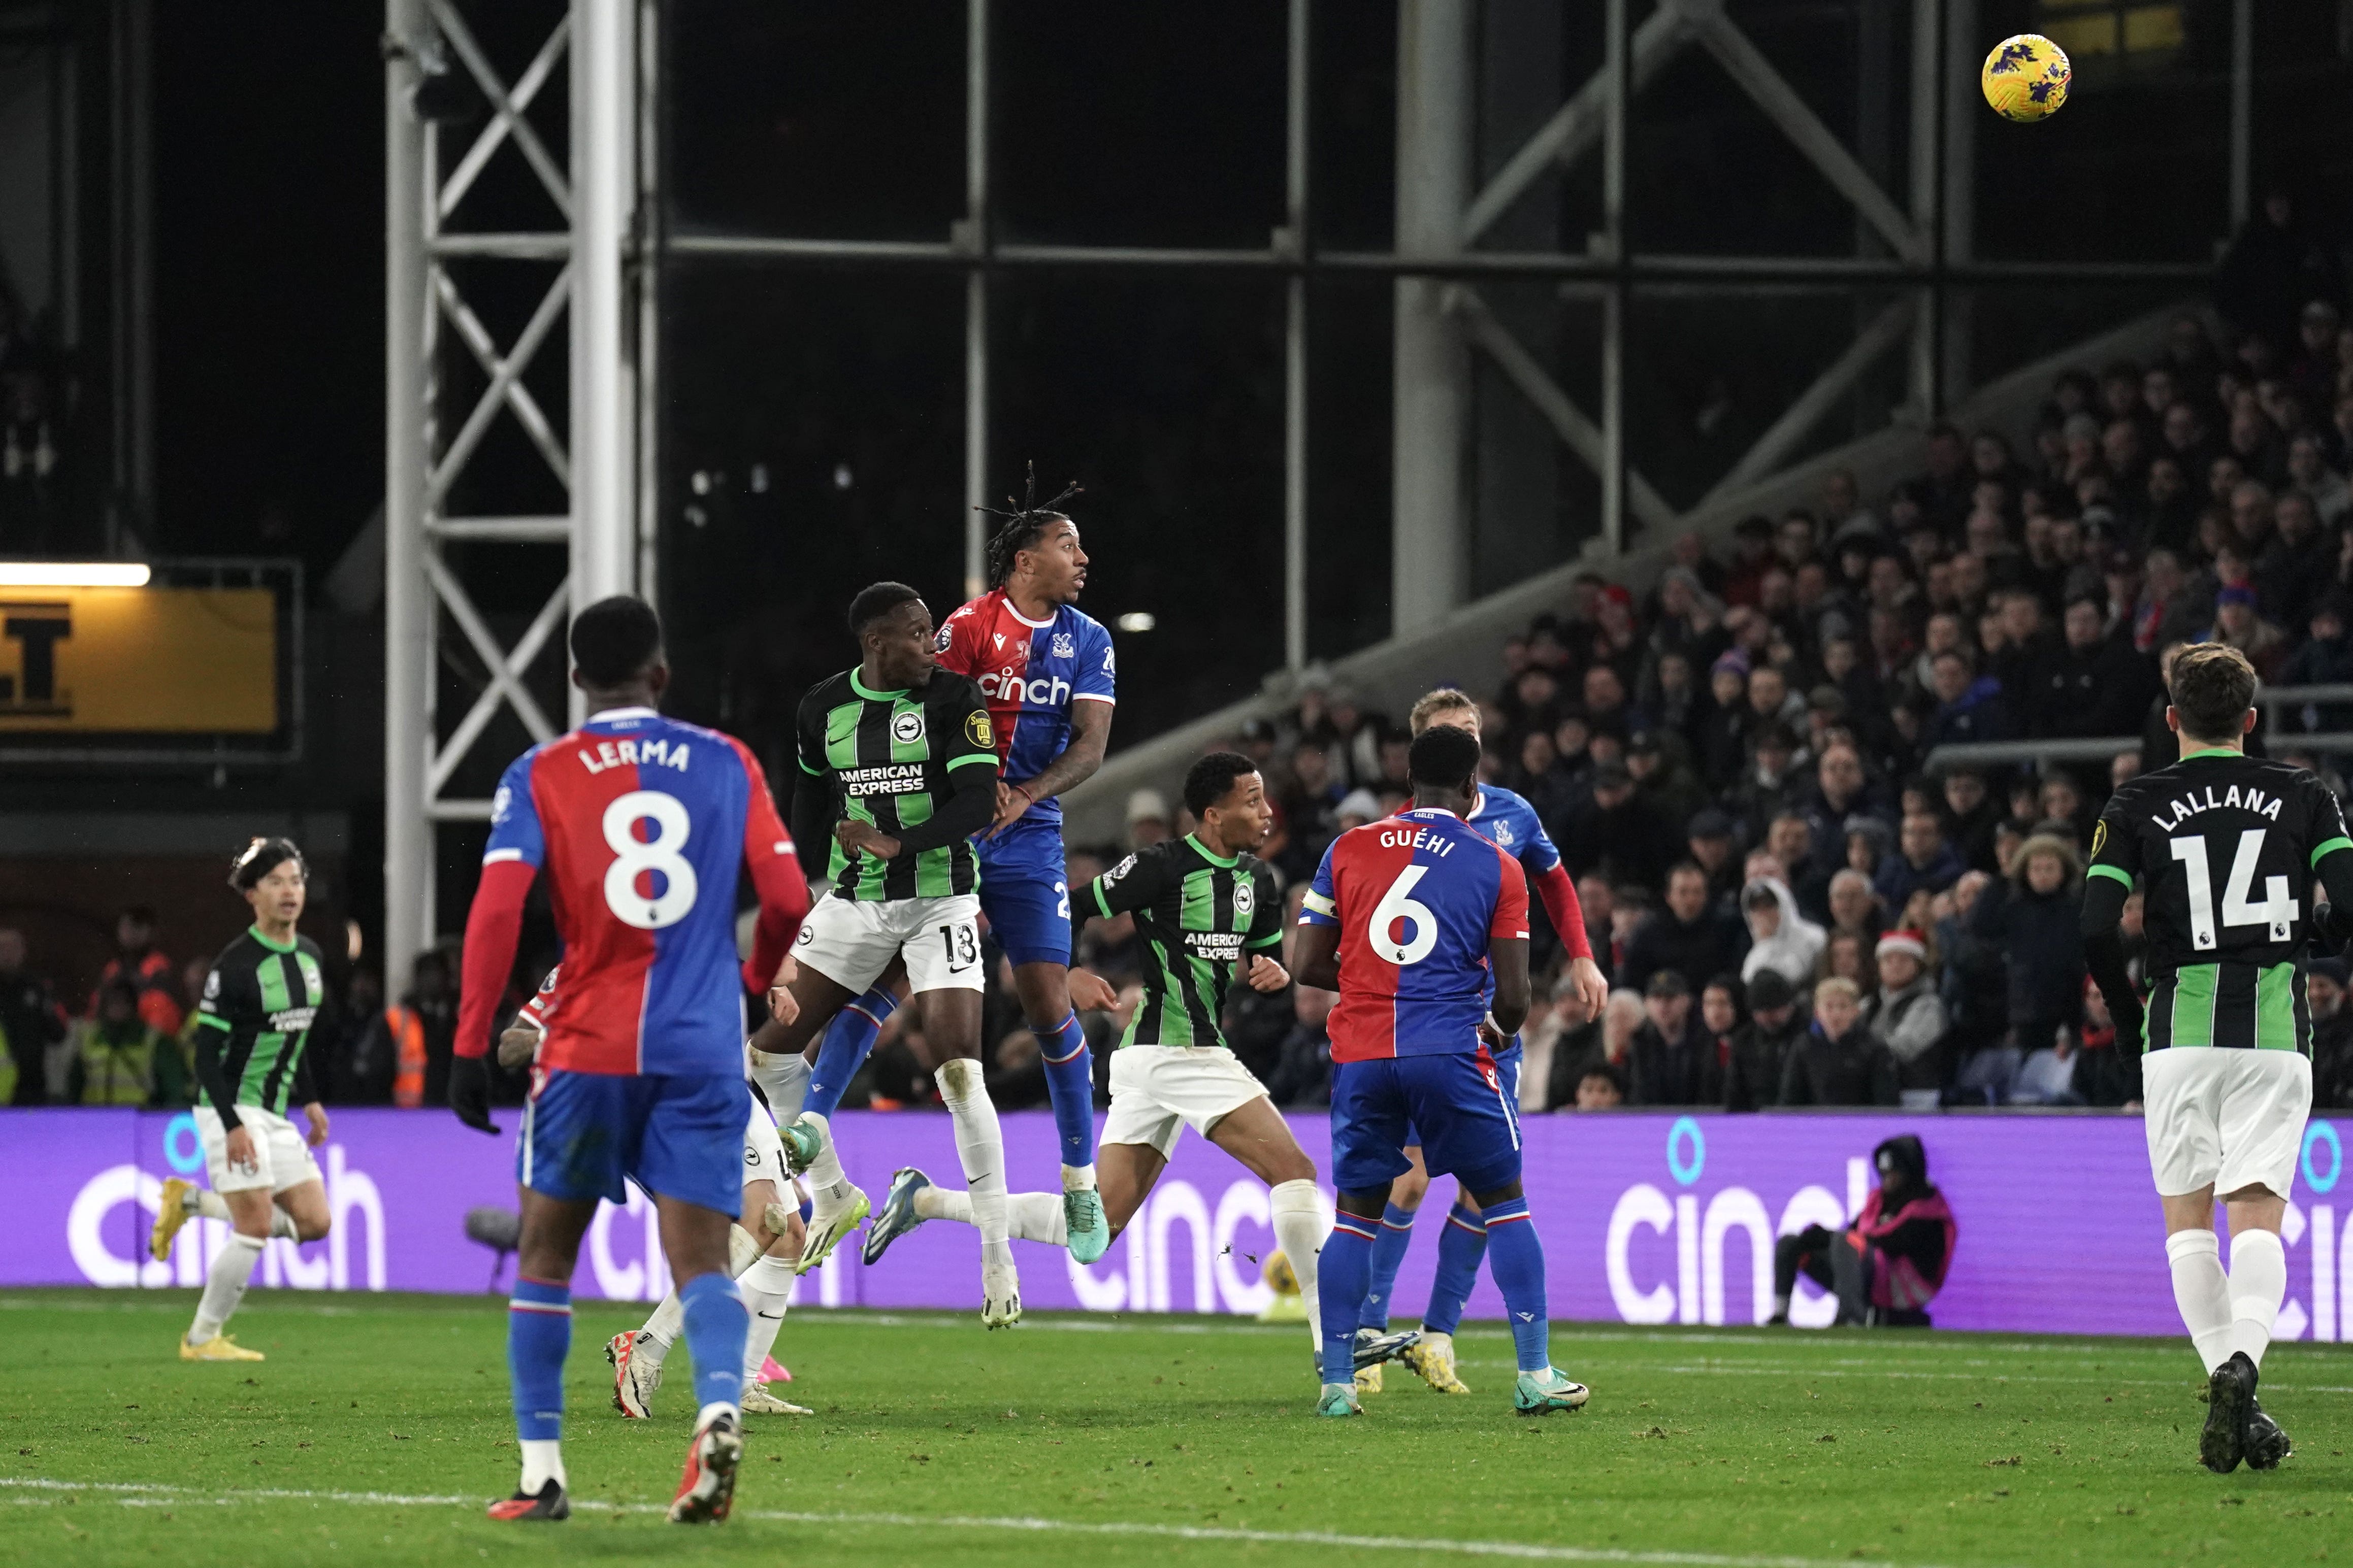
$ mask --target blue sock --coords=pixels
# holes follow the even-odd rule
[[[1522,1372],[1540,1373],[1550,1367],[1544,1250],[1530,1216],[1525,1195],[1494,1204],[1484,1210],[1492,1273],[1504,1299],[1517,1355],[1517,1366]]]
[[[568,1284],[555,1283],[519,1277],[511,1296],[508,1352],[512,1402],[518,1436],[523,1441],[560,1439],[564,1401],[564,1367],[571,1339],[572,1313]]]
[[[684,1313],[684,1334],[694,1365],[693,1382],[698,1410],[713,1403],[740,1404],[742,1372],[749,1319],[735,1282],[723,1273],[705,1273],[689,1281],[679,1292]]]
[[[1344,1213],[1338,1213],[1317,1261],[1322,1326],[1322,1381],[1326,1384],[1353,1383],[1353,1340],[1369,1283],[1375,1236],[1380,1227],[1376,1221]]]
[[[835,1113],[843,1092],[871,1050],[882,1025],[897,1008],[897,998],[890,989],[878,986],[841,1007],[824,1035],[804,1100],[803,1110],[829,1118]]]
[[[1459,1200],[1447,1215],[1438,1246],[1438,1264],[1430,1303],[1421,1321],[1424,1331],[1451,1335],[1457,1329],[1467,1297],[1473,1286],[1489,1241],[1482,1216],[1464,1200]]]
[[[1051,1030],[1038,1030],[1052,1110],[1060,1142],[1060,1160],[1065,1166],[1092,1165],[1095,1154],[1092,1061],[1085,1035],[1073,1012]]]
[[[1386,1331],[1395,1280],[1410,1242],[1415,1212],[1388,1203],[1386,1206],[1372,1254],[1370,1281],[1360,1322],[1363,1328]]]

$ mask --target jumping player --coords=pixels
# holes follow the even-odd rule
[[[1569,957],[1568,974],[1585,1019],[1598,1016],[1609,987],[1594,960],[1575,885],[1535,808],[1522,795],[1499,786],[1482,784],[1469,823],[1520,862],[1530,887],[1538,894]],[[1419,1339],[1399,1359],[1439,1393],[1468,1394],[1456,1371],[1453,1336],[1487,1246],[1486,1229],[1475,1205],[1461,1184],[1440,1237],[1437,1270]],[[1411,1226],[1430,1185],[1418,1135],[1409,1131],[1406,1154],[1412,1166],[1393,1186],[1374,1250],[1372,1284],[1362,1328],[1386,1334],[1395,1280],[1411,1239]],[[1457,689],[1440,688],[1419,698],[1409,713],[1410,732],[1417,737],[1433,726],[1452,726],[1480,738],[1481,718],[1476,702]],[[1493,1059],[1507,1097],[1517,1105],[1522,1058],[1521,1042],[1515,1034]],[[1360,1392],[1378,1393],[1383,1369],[1377,1363],[1358,1373]]]
[[[746,1414],[807,1415],[812,1412],[770,1394],[762,1373],[788,1306],[804,1232],[797,1200],[787,1205],[784,1196],[795,1189],[786,1172],[777,1128],[756,1087],[742,1152],[742,1205],[737,1224],[730,1228],[728,1273],[744,1295],[749,1322],[740,1405]],[[668,1352],[682,1332],[684,1306],[674,1284],[640,1329],[615,1335],[605,1351],[615,1370],[614,1405],[627,1417],[648,1418]],[[512,1069],[534,1060],[559,1000],[560,966],[551,970],[498,1042],[500,1066]]]
[[[1581,1407],[1588,1392],[1550,1366],[1543,1253],[1523,1191],[1517,1109],[1504,1092],[1491,1056],[1524,1022],[1529,1002],[1525,879],[1518,862],[1465,822],[1477,803],[1480,744],[1463,729],[1438,725],[1413,741],[1408,763],[1415,805],[1398,816],[1354,828],[1333,842],[1305,898],[1293,954],[1299,984],[1339,992],[1329,1023],[1334,1068],[1331,1121],[1338,1213],[1321,1260],[1324,1331],[1319,1415],[1341,1417],[1361,1415],[1347,1348],[1361,1322],[1377,1229],[1394,1179],[1410,1167],[1402,1151],[1409,1127],[1418,1130],[1430,1172],[1455,1174],[1482,1215],[1518,1356],[1514,1407],[1526,1415]]]
[[[1282,895],[1270,868],[1252,853],[1271,829],[1272,815],[1256,765],[1240,753],[1216,751],[1195,762],[1185,781],[1184,800],[1200,825],[1194,834],[1144,849],[1097,878],[1077,896],[1080,914],[1107,918],[1132,911],[1143,940],[1145,994],[1111,1060],[1112,1104],[1102,1135],[1102,1194],[1112,1234],[1123,1231],[1154,1185],[1188,1124],[1269,1185],[1275,1242],[1294,1267],[1318,1349],[1316,1257],[1327,1231],[1311,1163],[1255,1077],[1234,1058],[1219,1024],[1229,985],[1237,975],[1260,993],[1281,993],[1292,981],[1275,956],[1283,939]],[[865,1243],[865,1262],[876,1263],[893,1240],[929,1219],[972,1220],[968,1196],[934,1185],[923,1171],[901,1170]],[[1018,1194],[1008,1200],[1014,1237],[1068,1246],[1062,1206],[1048,1194]]]
[[[981,909],[1014,970],[1015,984],[1027,1022],[1039,1042],[1060,1146],[1065,1226],[1072,1256],[1084,1264],[1098,1259],[1111,1244],[1095,1169],[1092,1056],[1072,1005],[1071,907],[1059,795],[1092,776],[1103,760],[1115,698],[1115,658],[1108,631],[1073,606],[1086,583],[1088,562],[1072,519],[1055,510],[1076,488],[1038,506],[1033,469],[1028,500],[1010,513],[987,545],[990,591],[951,613],[937,633],[940,668],[976,679],[986,700],[1001,763],[992,816],[979,840]],[[809,1104],[828,1113],[895,1003],[894,983],[881,984],[837,1019],[814,1066]]]
[[[580,729],[526,752],[507,769],[495,798],[491,835],[467,929],[462,1002],[449,1088],[451,1108],[466,1124],[491,1133],[486,1066],[494,1009],[511,974],[525,896],[543,864],[549,872],[551,910],[565,948],[565,991],[538,1056],[518,1147],[522,1234],[508,1350],[522,1466],[518,1491],[489,1509],[495,1520],[558,1520],[570,1512],[559,1442],[571,1316],[569,1281],[581,1239],[602,1201],[623,1202],[625,1176],[652,1194],[695,1365],[696,1427],[670,1519],[692,1523],[726,1518],[742,1453],[740,1389],[748,1316],[727,1265],[751,1097],[744,1075],[741,987],[769,988],[807,910],[807,889],[755,759],[733,738],[662,718],[656,710],[669,679],[659,619],[642,600],[615,595],[581,611],[569,632],[574,674],[591,717]],[[738,861],[747,867],[760,903],[753,958],[737,976],[733,896]]]
[[[984,969],[978,932],[977,858],[969,835],[986,824],[996,801],[996,753],[991,721],[975,682],[937,667],[932,616],[913,588],[890,582],[870,585],[853,600],[848,619],[863,654],[860,664],[818,685],[801,701],[797,728],[800,773],[793,816],[805,842],[828,846],[828,889],[800,934],[791,1015],[765,1024],[752,1040],[754,1070],[781,1110],[806,1089],[766,1076],[802,1056],[814,1067],[821,1029],[895,963],[902,963],[923,1006],[924,1037],[936,1056],[935,1078],[951,1115],[982,1244],[983,1322],[994,1329],[1019,1320],[1018,1279],[1008,1240],[1002,1131],[978,1062]],[[799,1269],[812,1268],[869,1210],[868,1200],[844,1175],[824,1111],[805,1110],[789,1131],[794,1168],[807,1171],[813,1206]]]
[[[2312,1029],[2300,964],[2316,937],[2333,952],[2353,935],[2353,854],[2337,799],[2313,772],[2243,754],[2257,677],[2245,657],[2227,645],[2189,647],[2173,664],[2167,723],[2179,736],[2180,760],[2118,787],[2096,824],[2081,924],[2089,970],[2110,1007],[2120,1060],[2139,1058],[2151,1167],[2162,1205],[2175,1299],[2210,1380],[2200,1458],[2213,1471],[2276,1468],[2291,1443],[2256,1400],[2259,1370],[2287,1283],[2281,1227],[2312,1098]],[[2118,922],[2136,875],[2143,884],[2150,996],[2146,1015],[2126,972]],[[2225,1204],[2232,1242],[2227,1276],[2212,1224],[2217,1194]],[[2326,910],[2313,910],[2316,879],[2329,897]]]
[[[307,894],[307,869],[299,849],[287,838],[255,838],[233,862],[229,881],[254,910],[254,925],[221,952],[207,976],[197,1011],[196,1072],[200,1091],[195,1117],[212,1186],[207,1191],[176,1177],[164,1183],[149,1245],[153,1258],[166,1260],[175,1234],[196,1214],[228,1222],[232,1230],[210,1265],[194,1321],[179,1344],[182,1360],[259,1362],[263,1353],[238,1346],[221,1331],[241,1300],[269,1237],[311,1242],[327,1235],[332,1218],[320,1171],[310,1150],[326,1142],[330,1121],[316,1094],[306,1047],[312,1022],[324,999],[322,956],[316,944],[295,931]],[[290,1102],[302,1106],[307,1128],[299,1131],[285,1113]]]

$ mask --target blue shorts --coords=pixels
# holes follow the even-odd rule
[[[556,1069],[539,1076],[525,1107],[518,1150],[518,1179],[522,1186],[556,1200],[626,1202],[625,1176],[652,1194],[733,1215],[741,1210],[745,1127],[750,1114],[750,1091],[744,1079],[726,1076],[659,1077],[583,1073]]]
[[[980,903],[999,947],[1013,965],[1044,963],[1068,966],[1071,954],[1071,925],[1065,852],[1059,822],[1023,817],[995,838],[976,841],[981,870]]]
[[[1519,1037],[1515,1036],[1506,1050],[1493,1057],[1493,1064],[1504,1091],[1511,1105],[1515,1118],[1524,1054]],[[1404,1147],[1419,1150],[1422,1142],[1419,1131],[1409,1121]]]
[[[1481,1054],[1449,1052],[1335,1064],[1330,1116],[1335,1185],[1342,1193],[1378,1190],[1410,1168],[1403,1149],[1416,1129],[1430,1175],[1452,1173],[1474,1194],[1519,1180],[1523,1159],[1515,1101],[1507,1099],[1494,1063]]]

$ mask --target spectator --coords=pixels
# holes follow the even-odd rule
[[[2314,604],[2308,626],[2309,637],[2280,668],[2279,683],[2285,686],[2353,683],[2353,639],[2348,639],[2348,622],[2353,622],[2353,605],[2340,590],[2332,590]],[[2288,726],[2306,731],[2341,731],[2353,724],[2353,707],[2307,704],[2282,715]]]
[[[1639,799],[1631,775],[1620,763],[1606,763],[1595,769],[1591,798],[1562,822],[1554,834],[1566,861],[1577,876],[1596,868],[1647,889],[1660,885],[1675,846],[1671,830],[1648,802]]]
[[[2016,728],[1998,678],[1974,675],[1968,655],[1958,647],[1937,653],[1933,659],[1932,688],[1937,705],[1923,730],[1921,744],[1925,752],[1944,745],[2007,740],[2014,736]]]
[[[1614,988],[1604,1005],[1601,1017],[1585,1031],[1589,1037],[1580,1050],[1569,1051],[1567,1038],[1556,1045],[1547,1101],[1556,1108],[1573,1105],[1585,1073],[1594,1064],[1609,1065],[1616,1072],[1621,1100],[1627,1091],[1627,1074],[1633,1038],[1648,1019],[1644,997],[1628,987]]]
[[[2235,648],[2246,656],[2262,679],[2270,680],[2286,656],[2285,637],[2279,627],[2258,615],[2256,591],[2241,584],[2221,587],[2215,598],[2215,623],[2203,640],[2221,643]]]
[[[1698,1010],[1699,1026],[1711,1058],[1715,1083],[1722,1087],[1732,1058],[1734,1045],[1742,1026],[1741,1000],[1746,988],[1736,973],[1721,973],[1711,977],[1701,990]]]
[[[385,1016],[381,983],[372,969],[355,968],[340,994],[330,1001],[329,1027],[322,1032],[334,1042],[334,1051],[319,1064],[323,1100],[334,1104],[384,1104],[392,1101],[396,1043]]]
[[[96,1017],[105,983],[118,977],[126,978],[135,989],[139,1016],[160,1035],[176,1035],[183,1022],[183,1005],[178,996],[173,963],[155,945],[155,916],[153,910],[143,905],[128,908],[118,916],[115,928],[116,950],[100,973],[100,991],[93,994],[88,1014]]]
[[[1691,863],[1696,865],[1704,876],[1710,902],[1720,903],[1725,912],[1734,913],[1733,905],[1742,879],[1734,845],[1734,828],[1730,816],[1712,806],[1694,814],[1688,824],[1686,841]]]
[[[119,973],[100,983],[97,1015],[77,1026],[65,1090],[66,1102],[89,1106],[133,1106],[188,1103],[187,1086],[175,1047],[140,1014],[140,988],[129,978]]]
[[[1664,908],[1649,915],[1636,930],[1617,973],[1618,984],[1644,992],[1658,973],[1672,972],[1681,975],[1689,992],[1738,962],[1738,935],[1711,900],[1706,875],[1695,862],[1681,862],[1668,874]]]
[[[1380,819],[1388,814],[1383,811],[1378,797],[1369,789],[1360,787],[1351,791],[1338,802],[1333,812],[1337,832],[1345,833],[1354,828]]]
[[[1802,780],[1797,774],[1796,762],[1799,754],[1796,739],[1787,727],[1775,722],[1757,732],[1753,763],[1742,773],[1729,797],[1735,818],[1751,842],[1763,840],[1773,819],[1796,810]]]
[[[1883,860],[1873,886],[1883,910],[1901,912],[1916,890],[1938,894],[1948,889],[1967,868],[1958,854],[1947,840],[1941,821],[1928,811],[1905,815],[1898,837],[1898,848]]]
[[[1750,1111],[1777,1103],[1789,1056],[1805,1022],[1799,1012],[1796,989],[1779,972],[1765,968],[1746,983],[1746,993],[1749,1019],[1735,1035],[1725,1071],[1725,1109],[1729,1111]]]
[[[1547,1098],[1555,1057],[1559,1052],[1577,1053],[1588,1049],[1599,1037],[1592,1023],[1580,1025],[1576,1018],[1581,1009],[1573,978],[1564,973],[1555,982],[1548,999],[1540,1000],[1531,1019],[1524,1023],[1520,1033],[1523,1052],[1519,1109],[1524,1113],[1538,1113],[1553,1108]]]
[[[1129,849],[1139,850],[1166,840],[1172,836],[1170,814],[1166,800],[1157,791],[1146,788],[1134,791],[1127,801],[1126,818]]]
[[[1937,1189],[1928,1183],[1926,1153],[1916,1135],[1900,1134],[1879,1144],[1872,1156],[1880,1182],[1841,1237],[1818,1225],[1780,1238],[1776,1244],[1773,1324],[1788,1324],[1797,1277],[1801,1273],[1838,1299],[1837,1324],[1852,1326],[1929,1327],[1926,1307],[1945,1282],[1957,1238],[1957,1224]]]
[[[1579,1073],[1570,1108],[1578,1112],[1615,1110],[1624,1105],[1627,1096],[1625,1077],[1619,1068],[1605,1060],[1587,1062]]]
[[[2063,618],[2063,646],[2042,666],[2030,702],[2030,725],[2036,735],[2055,737],[2129,735],[2145,705],[2149,681],[2147,663],[2122,641],[2105,635],[2105,607],[2087,595],[2071,601]]]
[[[1945,1008],[1936,991],[1928,963],[1927,938],[1918,930],[1897,930],[1882,936],[1874,952],[1881,989],[1865,1010],[1865,1026],[1894,1059],[1898,1091],[1907,1097],[1925,1093],[1930,1106],[1947,1079],[1943,1047],[1947,1026]]]
[[[1884,924],[1883,915],[1870,881],[1861,871],[1844,868],[1831,879],[1829,899],[1831,920],[1828,936],[1851,935],[1862,942],[1865,952],[1875,942]]]
[[[1763,969],[1777,972],[1793,986],[1810,983],[1827,938],[1822,927],[1800,916],[1788,885],[1777,879],[1751,880],[1743,892],[1742,904],[1752,943],[1740,969],[1743,980],[1753,980]]]
[[[0,1039],[5,1039],[7,1054],[5,1068],[14,1075],[5,1103],[22,1108],[44,1104],[48,1099],[48,1058],[67,1039],[68,1023],[47,980],[27,970],[27,947],[21,931],[0,927]]]
[[[1972,920],[1975,933],[2000,951],[2005,961],[2010,1035],[2006,1044],[1987,1048],[1963,1068],[1960,1088],[2000,1104],[2029,1053],[2052,1047],[2061,1030],[2079,1024],[2085,970],[2078,923],[2081,863],[2073,845],[2060,837],[2040,834],[2021,844],[2003,897],[1999,884],[1978,900]]]
[[[1638,1106],[1690,1106],[1718,1101],[1722,1084],[1714,1047],[1693,1007],[1694,986],[1677,970],[1662,968],[1651,977],[1644,991],[1645,1021],[1635,1033],[1627,1052],[1631,1104]]]
[[[2353,1110],[2353,1008],[2347,1007],[2348,967],[2343,959],[2329,957],[2310,962],[2306,977],[2308,1009],[2312,1019],[2314,1094],[2313,1106],[2315,1112]]]
[[[1990,873],[1995,870],[1994,835],[2002,814],[1999,803],[1989,795],[1984,772],[1974,764],[1957,764],[1945,770],[1942,792],[1948,822],[1948,836],[1962,862],[1970,868]]]
[[[1849,979],[1834,976],[1820,981],[1814,988],[1814,1018],[1810,1026],[1798,1041],[1786,1060],[1779,1098],[1783,1107],[1892,1105],[1899,1102],[1894,1058],[1861,1024],[1862,1003],[1858,987]]]
[[[1295,984],[1291,989],[1296,1023],[1282,1045],[1277,1068],[1266,1081],[1269,1095],[1275,1104],[1287,1107],[1315,1107],[1328,1105],[1330,1099],[1331,1055],[1327,1021],[1337,996],[1331,992]]]
[[[385,1015],[386,1026],[393,1031],[394,1104],[407,1106],[445,1106],[457,1018],[457,996],[450,982],[450,966],[445,954],[435,948],[418,953],[412,967],[411,986],[397,1012],[408,1016],[395,1026],[393,1011]]]

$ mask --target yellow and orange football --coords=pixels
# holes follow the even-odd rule
[[[2039,121],[2056,112],[2066,101],[2073,68],[2065,53],[2052,41],[2039,35],[2022,34],[2005,39],[1988,55],[1981,71],[1981,87],[1986,101],[2007,120],[2019,122]]]

